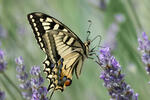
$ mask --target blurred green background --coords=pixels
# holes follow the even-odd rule
[[[137,37],[144,31],[149,35],[150,31],[150,21],[149,23],[150,15],[149,11],[150,9],[150,0],[0,0],[0,40],[1,44],[0,48],[4,50],[6,55],[6,59],[8,63],[7,68],[5,72],[12,81],[17,85],[20,85],[16,77],[16,65],[14,59],[19,56],[23,56],[28,72],[30,67],[34,65],[40,65],[42,70],[42,63],[45,58],[45,54],[41,50],[36,42],[33,32],[28,22],[27,18],[27,14],[33,12],[42,12],[54,17],[62,22],[66,25],[80,37],[82,41],[85,41],[87,36],[87,30],[89,26],[88,20],[92,20],[92,25],[90,29],[91,33],[90,37],[91,39],[100,34],[102,37],[101,45],[103,46],[107,45],[112,46],[113,54],[120,63],[122,67],[122,72],[126,74],[125,79],[127,83],[131,85],[135,92],[139,94],[139,100],[149,100],[150,90],[150,86],[148,83],[149,77],[146,73],[145,69],[145,65],[141,61],[140,54],[137,49],[138,45],[137,41]],[[101,69],[96,63],[90,60],[86,60],[83,68],[81,76],[79,80],[77,80],[74,74],[73,82],[71,86],[67,87],[63,93],[56,91],[52,99],[55,100],[109,100],[110,96],[108,94],[107,89],[103,85],[103,81],[99,79]],[[6,92],[6,100],[13,100],[11,99],[21,100],[20,96],[17,92],[9,83],[1,73],[0,78],[0,88]],[[116,17],[119,13],[122,17],[124,19],[119,22],[117,21],[115,15]],[[91,47],[98,43],[98,40],[91,44]],[[45,86],[48,86],[48,82],[45,78]],[[45,76],[45,74],[42,75]]]

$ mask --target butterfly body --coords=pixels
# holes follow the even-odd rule
[[[45,53],[47,57],[43,63],[45,67],[44,68],[44,72],[48,73],[47,74],[47,80],[48,78],[50,80],[50,84],[48,89],[54,88],[54,90],[59,90],[63,91],[65,87],[70,85],[72,82],[72,76],[74,71],[78,79],[82,70],[83,62],[89,55],[89,50],[90,40],[89,40],[84,43],[79,39],[79,37],[66,26],[59,21],[54,18],[50,16],[39,12],[34,12],[36,13],[32,13],[28,14],[28,19],[34,32],[35,36],[40,47]]]

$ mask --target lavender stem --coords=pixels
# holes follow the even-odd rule
[[[1,79],[0,78],[0,82],[2,82],[2,83],[5,87],[6,91],[9,93],[12,98],[12,100],[16,100],[15,96],[14,95],[10,90],[6,84],[7,83],[3,83],[5,82]]]
[[[7,80],[17,91],[20,95],[22,97],[21,91],[17,88],[17,87],[11,80],[5,73],[6,72],[2,72],[2,73]]]

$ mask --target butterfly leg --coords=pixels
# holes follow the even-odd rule
[[[95,58],[91,57],[88,57],[88,58],[93,60],[94,61],[99,65],[101,65],[100,62],[99,56],[94,52],[92,52],[88,55],[92,56],[93,54],[97,59],[96,61]]]
[[[93,59],[91,60],[95,59],[92,57],[88,57],[88,59]]]
[[[55,87],[50,95],[49,100],[51,100],[52,97],[55,91]]]
[[[96,46],[94,47],[89,51],[91,52],[95,52],[96,50],[95,51]]]

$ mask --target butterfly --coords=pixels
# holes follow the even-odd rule
[[[84,60],[89,57],[90,53],[93,52],[93,48],[92,50],[89,50],[89,46],[91,42],[91,40],[87,39],[87,41],[83,43],[77,35],[66,26],[62,23],[56,19],[48,15],[39,12],[35,12],[27,15],[28,20],[33,30],[36,40],[40,47],[46,55],[46,59],[43,63],[44,67],[44,72],[48,73],[47,74],[47,79],[51,81],[50,82],[48,89],[49,90],[53,88],[53,91],[58,90],[59,90],[63,91],[65,87],[71,85],[72,81],[72,76],[74,71],[78,79],[80,76]]]

